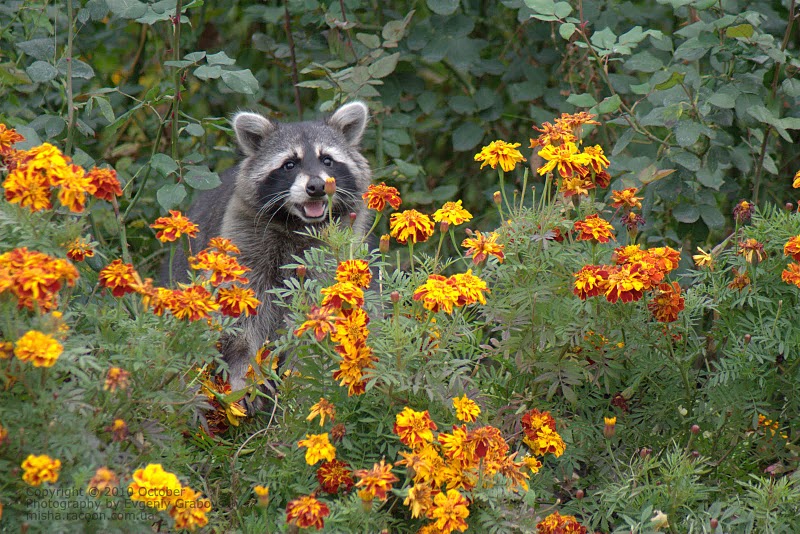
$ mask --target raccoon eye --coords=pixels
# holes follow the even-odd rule
[[[321,162],[326,166],[331,167],[333,163],[333,159],[329,156],[324,156],[321,158]]]
[[[297,162],[290,160],[284,163],[282,167],[284,170],[289,171],[295,168]]]

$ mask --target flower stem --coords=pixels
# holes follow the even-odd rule
[[[64,152],[65,156],[70,156],[72,152],[73,139],[75,122],[75,112],[73,88],[72,78],[73,68],[73,45],[74,29],[73,25],[74,19],[74,10],[72,0],[67,0],[68,23],[67,46],[65,51],[66,57],[66,72],[67,114],[67,137]]]

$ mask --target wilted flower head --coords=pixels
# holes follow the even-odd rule
[[[737,223],[742,223],[747,221],[751,219],[753,213],[755,208],[754,204],[751,203],[745,200],[741,200],[734,208],[733,213],[734,218]]]

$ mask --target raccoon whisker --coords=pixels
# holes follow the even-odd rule
[[[270,210],[273,206],[279,202],[284,201],[284,203],[281,207],[285,206],[285,201],[289,196],[290,192],[282,192],[265,198],[270,198],[270,200],[263,205],[259,210],[254,220],[254,227],[257,227],[261,221],[262,216]],[[271,217],[270,220],[267,224],[273,219]]]

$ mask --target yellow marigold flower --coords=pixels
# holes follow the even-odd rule
[[[792,258],[797,261],[800,261],[800,235],[790,238],[784,246],[784,255],[793,257]]]
[[[526,455],[522,460],[525,466],[534,474],[538,473],[541,468],[543,464],[535,456]]]
[[[192,285],[184,289],[173,291],[172,297],[168,305],[174,317],[178,319],[186,319],[193,321],[209,318],[211,312],[218,310],[220,306],[213,298],[210,292],[202,286],[196,285]]]
[[[641,200],[644,198],[635,196],[638,190],[635,186],[630,188],[627,188],[620,191],[612,191],[612,207],[617,208],[624,207],[627,209],[631,209],[636,208],[641,209],[642,207]]]
[[[449,534],[455,530],[462,532],[466,530],[468,526],[465,520],[469,515],[469,502],[456,489],[449,489],[447,493],[441,492],[434,497],[434,503],[430,513],[431,518],[435,521],[436,528],[444,534]]]
[[[346,492],[353,488],[354,482],[349,464],[338,460],[323,463],[316,471],[316,477],[321,486],[324,491],[330,494],[337,494],[343,485]]]
[[[537,524],[537,534],[587,534],[587,529],[579,523],[575,516],[562,516],[556,511]]]
[[[122,419],[117,418],[112,422],[114,423],[105,429],[113,434],[113,441],[119,442],[123,441],[128,435],[128,427],[126,422]]]
[[[176,475],[164,470],[160,464],[149,464],[143,469],[136,470],[133,475],[133,481],[129,484],[128,493],[131,500],[142,502],[146,505],[161,510],[166,510],[182,496],[183,488]]]
[[[36,367],[52,367],[63,351],[63,347],[60,343],[50,336],[39,331],[31,330],[18,339],[15,345],[14,352],[15,356],[21,361],[25,362],[29,361]]]
[[[92,194],[97,198],[111,202],[115,197],[122,195],[121,185],[117,177],[117,173],[114,169],[93,167],[87,174],[87,178],[89,178],[95,190]]]
[[[642,298],[646,283],[645,275],[637,264],[633,265],[628,264],[608,269],[608,277],[605,282],[605,295],[608,302],[615,303],[620,299],[625,303],[636,301]]]
[[[794,176],[792,186],[794,188],[800,188],[800,171],[797,171],[795,175]]]
[[[235,254],[239,254],[240,252],[239,248],[230,240],[226,238],[220,237],[214,237],[209,240],[207,248],[211,249],[215,249],[220,252],[224,253]]]
[[[87,492],[89,495],[96,498],[102,496],[110,494],[109,489],[118,487],[119,481],[117,475],[112,471],[105,467],[98,468],[93,476],[88,483]]]
[[[367,208],[381,212],[384,209],[387,203],[395,210],[399,209],[402,201],[396,188],[389,186],[382,182],[380,185],[369,185],[367,191],[361,196],[367,203]]]
[[[748,263],[754,263],[754,261],[763,261],[766,257],[766,253],[764,249],[764,245],[753,238],[749,238],[739,244],[738,254],[744,256],[744,257]]]
[[[17,168],[11,171],[2,184],[6,200],[10,203],[17,204],[24,208],[29,208],[32,212],[51,209],[52,205],[50,200],[51,192],[50,185],[46,178],[43,174],[35,172],[28,172],[24,169]]]
[[[786,269],[782,271],[781,277],[784,282],[796,285],[800,289],[800,264],[792,262],[788,264]]]
[[[195,237],[199,231],[199,227],[178,211],[169,209],[170,217],[158,217],[149,227],[158,230],[156,238],[162,242],[173,242],[177,240],[184,234],[190,237]]]
[[[484,293],[489,291],[484,280],[479,277],[472,275],[471,269],[464,273],[458,273],[451,276],[449,280],[459,293],[459,297],[455,306],[464,306],[479,302],[482,304],[486,304]]]
[[[559,188],[566,198],[577,195],[588,195],[589,191],[597,186],[589,178],[578,173],[576,173],[569,177],[563,178]]]
[[[427,282],[416,289],[413,296],[414,300],[422,301],[424,308],[434,312],[442,310],[449,314],[452,314],[454,305],[456,305],[460,297],[459,290],[455,286],[452,280],[440,275],[429,275]]]
[[[430,217],[412,209],[392,214],[390,220],[390,235],[396,239],[399,244],[406,244],[410,241],[414,244],[427,241],[433,234],[434,230],[434,224]]]
[[[470,399],[465,394],[459,398],[457,397],[452,399],[454,408],[456,409],[456,417],[460,420],[469,423],[476,421],[481,412],[480,407],[474,401]]]
[[[396,415],[396,420],[392,431],[397,434],[403,444],[412,448],[432,441],[433,435],[432,431],[437,429],[436,425],[431,419],[428,411],[421,412],[415,411],[409,407],[405,407],[402,412]]]
[[[462,425],[461,427],[453,426],[453,433],[440,432],[437,437],[438,442],[442,445],[442,450],[446,458],[460,462],[463,464],[470,464],[473,460],[473,455],[472,444],[467,438],[466,426]]]
[[[306,439],[298,441],[298,446],[307,448],[305,458],[308,465],[313,465],[317,463],[321,460],[333,461],[335,459],[336,449],[330,442],[327,433],[322,434],[307,434]]]
[[[225,283],[237,282],[243,284],[248,284],[248,279],[243,275],[252,269],[240,265],[237,259],[224,252],[205,249],[195,256],[189,257],[189,265],[192,269],[211,272],[210,282],[215,288]]]
[[[672,282],[672,284],[664,283],[658,286],[653,298],[648,307],[656,320],[664,323],[673,322],[677,320],[679,312],[684,309],[685,299],[681,295],[681,286],[676,282]]]
[[[607,159],[601,146],[599,144],[594,146],[586,146],[584,149],[584,154],[587,160],[587,164],[593,169],[595,173],[599,173],[606,169],[610,164],[609,160]]]
[[[447,202],[433,214],[433,220],[440,223],[444,221],[453,226],[459,225],[472,219],[472,215],[468,211],[462,207],[462,199],[455,202]]]
[[[313,527],[320,531],[324,526],[324,518],[330,514],[330,510],[326,504],[312,496],[303,496],[288,503],[286,509],[287,523],[293,524],[300,528],[308,528]]]
[[[603,434],[606,439],[612,438],[615,434],[616,430],[616,417],[604,417],[604,423]]]
[[[567,142],[576,142],[577,138],[571,128],[560,122],[556,118],[555,125],[548,122],[544,122],[541,128],[534,126],[532,128],[542,134],[536,139],[530,139],[530,148],[543,147],[547,145],[555,145]]]
[[[321,306],[323,307],[312,306],[309,312],[306,316],[307,320],[301,326],[294,330],[294,335],[299,336],[308,330],[312,330],[317,341],[322,341],[327,334],[332,332],[336,323],[340,319],[336,309],[332,306]]]
[[[232,317],[238,317],[243,314],[246,316],[255,315],[260,302],[255,296],[255,290],[234,285],[229,287],[220,288],[215,299],[218,305],[219,303],[221,314]]]
[[[527,161],[517,149],[521,143],[507,143],[501,140],[496,140],[483,147],[479,153],[474,155],[474,160],[483,162],[480,168],[490,165],[493,170],[499,164],[504,172],[509,172],[513,170],[518,162]]]
[[[397,465],[406,466],[409,476],[413,477],[414,483],[429,483],[436,488],[443,483],[445,474],[443,468],[446,464],[432,444],[425,444],[412,451],[400,451],[399,455],[404,458],[396,463]]]
[[[0,158],[8,154],[13,150],[12,145],[25,140],[23,136],[17,133],[15,129],[10,129],[4,124],[0,123]]]
[[[49,482],[54,483],[58,480],[61,463],[59,459],[53,459],[47,455],[40,455],[36,456],[31,453],[21,465],[24,471],[22,479],[31,486],[38,486],[45,482]]]
[[[545,164],[537,169],[538,175],[544,175],[552,171],[557,168],[559,175],[563,178],[570,178],[574,173],[583,174],[586,167],[590,162],[589,156],[579,153],[577,146],[574,142],[566,142],[561,145],[554,146],[548,145],[542,148],[537,154],[545,160]]]
[[[474,233],[475,237],[464,239],[461,245],[463,248],[467,248],[466,257],[473,257],[473,263],[477,265],[486,259],[490,256],[495,256],[501,264],[505,258],[503,253],[504,245],[496,242],[500,235],[495,232],[484,234],[477,231]]]
[[[111,290],[114,297],[121,297],[127,293],[133,293],[137,284],[136,274],[132,265],[123,263],[121,259],[117,259],[100,271],[99,276],[99,281],[101,285]]]
[[[208,523],[208,519],[206,515],[212,508],[210,500],[202,497],[201,493],[195,491],[188,487],[183,487],[181,497],[176,500],[169,510],[169,514],[174,520],[174,525],[176,529],[193,531],[198,527],[205,527]]]
[[[608,271],[605,266],[591,265],[586,265],[579,272],[572,274],[575,278],[572,292],[582,300],[593,297],[605,292],[605,283],[608,277]]]
[[[324,296],[322,303],[322,307],[329,306],[337,309],[341,309],[346,304],[352,307],[359,307],[363,305],[364,301],[363,290],[351,282],[339,282],[329,287],[321,289],[321,292]]]
[[[356,483],[356,487],[362,488],[358,493],[362,500],[366,501],[370,501],[377,497],[378,499],[383,501],[387,499],[387,493],[392,487],[393,483],[400,480],[391,472],[392,464],[385,464],[383,458],[379,463],[375,463],[371,470],[358,470],[353,473],[360,480]]]
[[[12,342],[0,339],[0,360],[4,360],[9,359],[13,356],[14,344]]]
[[[329,401],[324,398],[320,398],[319,402],[313,405],[312,406],[309,414],[306,419],[307,421],[311,421],[318,416],[320,417],[320,428],[324,425],[326,418],[329,417],[331,422],[335,421],[336,410],[334,405]]]
[[[600,123],[594,120],[596,115],[583,111],[572,114],[562,113],[560,117],[555,119],[555,123],[562,128],[576,130],[580,128],[585,124],[592,125],[599,125]]]
[[[336,274],[336,280],[339,282],[350,282],[361,288],[368,288],[372,280],[372,274],[370,270],[369,265],[366,261],[359,259],[349,260],[338,263]]]
[[[96,190],[90,179],[85,174],[84,169],[74,164],[69,164],[68,171],[55,178],[51,179],[51,184],[59,188],[58,197],[60,203],[71,211],[76,213],[80,213],[84,211],[87,193],[91,194]]]
[[[257,485],[253,487],[253,491],[256,495],[258,499],[258,505],[261,507],[266,507],[269,502],[269,486]]]
[[[592,240],[601,243],[606,243],[610,240],[615,240],[613,233],[613,226],[602,218],[597,214],[588,215],[583,221],[574,222],[573,229],[579,233],[576,240]]]
[[[693,255],[693,259],[695,263],[698,267],[708,267],[713,271],[713,257],[710,253],[705,251],[699,247],[697,247],[699,254]]]
[[[114,392],[118,387],[121,391],[127,389],[130,376],[130,373],[118,367],[111,367],[107,372],[103,389],[109,391]]]
[[[336,343],[343,345],[349,350],[353,350],[360,344],[364,344],[369,333],[367,326],[369,322],[369,318],[366,312],[361,308],[352,308],[352,309],[342,311],[343,315],[335,324],[334,330],[331,334],[331,340]]]
[[[532,453],[537,456],[541,456],[550,453],[557,457],[561,456],[567,447],[560,435],[549,427],[547,426],[541,428],[534,440],[526,436],[523,440],[530,448]]]
[[[433,505],[433,489],[428,483],[420,483],[412,485],[409,489],[407,497],[402,504],[410,508],[412,518],[425,517]]]
[[[78,237],[66,245],[67,250],[66,255],[70,260],[78,262],[82,261],[88,257],[93,257],[95,254],[93,247],[87,240],[81,237]]]

